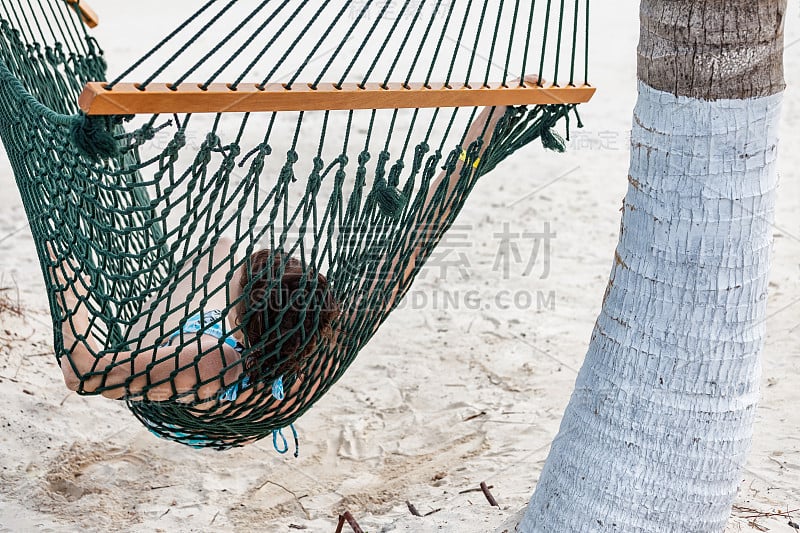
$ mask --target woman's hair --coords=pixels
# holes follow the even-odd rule
[[[262,250],[251,255],[249,272],[241,277],[244,308],[240,314],[245,321],[243,330],[251,349],[245,360],[245,368],[252,379],[257,380],[269,376],[276,377],[300,372],[304,363],[323,340],[330,339],[333,334],[331,323],[339,316],[340,309],[332,295],[326,277],[309,268],[304,268],[300,261],[277,252]]]

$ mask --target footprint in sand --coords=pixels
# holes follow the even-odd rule
[[[69,502],[74,502],[89,494],[103,493],[128,490],[141,484],[142,480],[141,472],[151,461],[139,454],[116,448],[99,445],[88,446],[75,444],[55,458],[53,466],[46,475],[46,490],[52,494],[62,497]]]

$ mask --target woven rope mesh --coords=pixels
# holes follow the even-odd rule
[[[125,400],[136,417],[157,434],[187,444],[222,449],[253,442],[293,423],[336,382],[410,287],[414,277],[459,212],[478,179],[519,148],[538,138],[548,148],[564,150],[555,125],[577,117],[574,104],[493,109],[498,126],[484,124],[472,138],[467,132],[482,110],[478,108],[451,108],[196,115],[87,117],[78,112],[76,101],[85,82],[107,80],[102,52],[72,8],[60,0],[4,0],[0,13],[0,129],[31,224],[51,300],[57,358],[75,366],[82,394],[110,393]],[[112,81],[133,80],[143,83],[252,83],[389,82],[446,82],[456,87],[501,81],[512,85],[524,72],[558,84],[584,84],[588,2],[470,0],[282,1],[213,0],[192,9],[185,22],[176,21],[175,31]],[[252,274],[253,253],[266,250],[271,267]],[[76,343],[93,356],[91,368],[76,368]],[[250,340],[246,329],[256,315],[265,323],[262,337]],[[244,352],[233,357],[224,340],[231,335],[243,339]],[[293,292],[285,292],[286,271],[300,266]],[[243,297],[235,301],[231,288],[246,271]],[[225,332],[219,340],[201,333],[216,324]],[[221,361],[213,374],[204,369],[210,360]],[[334,316],[329,328],[319,328],[325,316]],[[221,396],[232,387],[238,392],[233,400]],[[186,329],[199,315],[200,331]],[[280,377],[286,397],[273,390]],[[64,330],[75,338],[65,346]],[[300,365],[288,365],[302,351]]]

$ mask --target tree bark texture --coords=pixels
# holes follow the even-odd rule
[[[753,98],[781,92],[785,87],[783,72],[784,21],[787,0],[642,0],[640,12],[640,42],[638,50],[638,78],[655,89],[681,96],[688,96],[704,100]]]

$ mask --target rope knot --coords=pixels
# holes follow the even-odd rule
[[[309,177],[308,190],[313,191],[318,190],[319,186],[320,186],[322,181],[321,172],[324,167],[324,161],[319,157],[315,157],[313,161],[313,169]]]
[[[400,182],[400,177],[405,167],[403,160],[398,160],[393,166],[389,174],[388,182],[389,186],[394,187],[398,187]]]
[[[173,150],[176,152],[182,148],[186,145],[186,137],[185,132],[181,130],[175,133],[173,139],[170,143],[168,150]]]
[[[152,125],[148,124],[144,126],[133,132],[132,136],[136,144],[139,145],[143,144],[148,141],[152,140],[155,136],[157,132],[155,128]]]
[[[296,182],[297,180],[293,168],[294,164],[298,161],[299,158],[297,152],[294,150],[289,150],[287,153],[287,160],[280,172],[280,177],[281,181],[287,181]]]
[[[563,138],[550,127],[543,127],[541,133],[541,141],[544,148],[561,153],[565,152],[566,148],[566,144]]]
[[[407,203],[407,199],[397,187],[390,186],[383,177],[375,179],[373,191],[375,200],[383,215],[392,219],[398,219],[402,213]]]
[[[385,176],[386,172],[386,165],[391,157],[388,151],[383,150],[379,155],[376,171],[376,177],[381,179]]]
[[[219,137],[213,133],[209,133],[197,153],[194,161],[192,165],[192,171],[194,175],[197,175],[203,168],[209,164],[212,158],[211,153],[220,141]]]
[[[263,168],[265,158],[272,154],[272,147],[265,143],[261,143],[242,158],[239,164],[239,168],[243,168],[251,157],[255,156],[254,162],[251,168],[255,168],[256,164],[259,165],[257,169],[256,174],[260,173]]]
[[[228,174],[235,168],[236,164],[236,156],[239,154],[234,154],[232,149],[228,154],[226,154],[221,165],[221,169],[227,174]]]
[[[228,147],[229,151],[229,158],[234,159],[240,155],[241,153],[241,147],[237,144],[232,144]]]
[[[456,167],[460,159],[461,153],[461,146],[457,145],[455,149],[449,152],[448,156],[443,166],[444,170],[448,172],[452,172]]]
[[[252,163],[250,167],[249,175],[256,177],[260,175],[264,168],[267,155],[261,151],[259,151],[254,158]],[[240,165],[241,167],[244,162]]]
[[[358,188],[363,188],[366,184],[366,169],[362,166],[357,169],[356,174],[355,186]]]
[[[44,55],[47,61],[51,64],[56,64],[60,63],[53,49],[46,47]]]
[[[209,149],[207,150],[212,150],[218,146],[221,142],[219,137],[214,133],[212,132],[207,134],[204,143],[204,148]]]
[[[424,159],[426,154],[430,151],[430,147],[427,142],[423,142],[416,146],[414,158],[413,163],[413,172],[416,174],[422,167],[424,163]]]
[[[79,154],[92,160],[108,159],[120,155],[120,151],[117,141],[110,131],[114,124],[113,117],[91,117],[83,113],[74,117],[70,130],[70,137]]]

